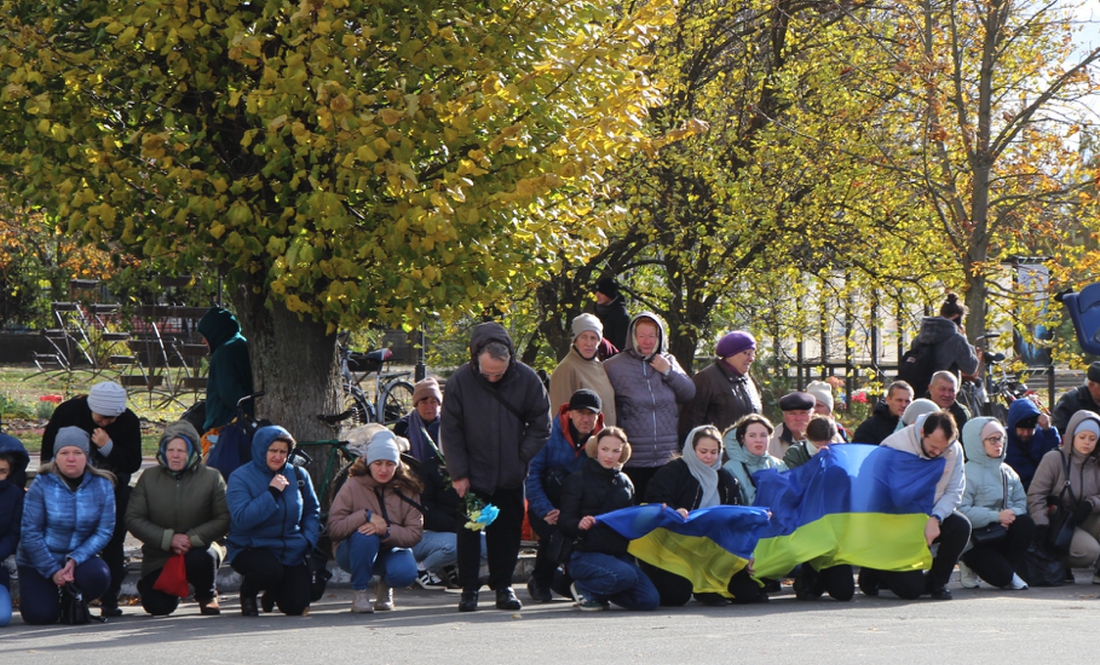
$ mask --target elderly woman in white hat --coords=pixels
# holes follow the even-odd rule
[[[423,516],[418,503],[423,484],[401,459],[398,441],[390,431],[383,430],[373,434],[364,456],[359,458],[349,470],[349,477],[336,496],[331,507],[327,528],[334,545],[334,553],[338,565],[351,574],[354,597],[351,612],[368,613],[394,609],[393,588],[409,586],[417,577],[416,561],[410,548],[421,540],[423,529]],[[377,575],[376,600],[371,605],[368,586],[373,575]]]
[[[551,375],[549,395],[552,413],[557,413],[562,406],[568,404],[573,394],[579,389],[589,389],[598,394],[603,405],[604,422],[606,426],[616,426],[615,391],[597,354],[603,337],[603,326],[599,318],[591,314],[583,313],[572,320],[573,341],[569,352],[559,363]]]
[[[56,447],[55,438],[62,427],[75,426],[89,435],[90,443],[87,459],[88,466],[109,471],[115,475],[115,530],[101,555],[111,571],[111,583],[100,600],[103,617],[121,616],[122,611],[118,606],[118,594],[127,571],[124,561],[123,546],[126,530],[124,517],[131,491],[130,478],[141,466],[141,430],[139,418],[127,407],[127,394],[125,388],[115,382],[105,381],[93,385],[87,396],[77,396],[58,405],[44,431],[41,450],[41,460],[44,464],[53,458]]]

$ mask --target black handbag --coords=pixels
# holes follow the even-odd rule
[[[1051,550],[1045,543],[1037,541],[1031,544],[1025,555],[1026,573],[1021,575],[1031,587],[1060,587],[1066,583],[1067,567],[1065,557]]]
[[[1070,459],[1060,450],[1065,464],[1065,479],[1062,491],[1057,497],[1052,495],[1047,498],[1049,527],[1047,533],[1047,540],[1046,545],[1054,551],[1063,555],[1068,554],[1072,539],[1076,526],[1073,516],[1073,510],[1067,507],[1064,498],[1067,491],[1074,505],[1076,501],[1070,482],[1070,474],[1071,466]]]
[[[546,557],[560,565],[564,565],[568,563],[572,553],[573,541],[564,535],[560,530],[555,528],[545,544],[546,552]]]
[[[972,530],[971,537],[972,544],[976,546],[981,545],[989,545],[997,542],[1007,537],[1007,528],[998,522],[993,523]],[[1007,508],[1007,476],[1002,468],[1001,474],[1002,478],[1003,494],[1001,511]]]
[[[91,614],[87,603],[78,587],[74,583],[70,582],[64,585],[61,590],[60,623],[70,625],[80,625],[89,623],[91,619]]]

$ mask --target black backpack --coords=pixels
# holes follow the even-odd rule
[[[915,342],[909,350],[905,352],[899,364],[897,379],[908,383],[913,389],[916,396],[920,397],[925,394],[935,371],[934,345],[924,344]]]

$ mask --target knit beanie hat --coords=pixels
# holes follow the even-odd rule
[[[414,387],[413,398],[413,405],[416,406],[421,401],[430,397],[434,397],[441,403],[443,398],[438,381],[433,377],[428,377],[416,383]]]
[[[620,286],[614,278],[610,277],[605,277],[596,282],[595,290],[613,299],[619,295]]]
[[[834,399],[831,386],[827,382],[821,381],[812,381],[807,385],[806,392],[814,396],[817,402],[827,405],[830,412],[834,409]]]
[[[368,446],[366,460],[368,465],[380,460],[386,460],[394,462],[396,464],[400,462],[400,454],[395,435],[388,430],[383,430],[378,432],[372,437]]]
[[[67,426],[59,429],[56,435],[54,443],[54,457],[63,447],[76,447],[83,451],[87,458],[90,453],[90,437],[88,433],[79,427],[73,426]]]
[[[572,324],[572,339],[575,341],[577,337],[584,332],[589,331],[594,332],[599,338],[603,338],[603,324],[595,315],[588,313],[583,313],[573,319]]]
[[[92,412],[102,416],[114,418],[119,416],[126,411],[127,394],[125,388],[115,382],[105,381],[93,385],[87,397],[87,403]]]
[[[1100,383],[1100,360],[1095,362],[1091,363],[1087,370],[1087,380],[1097,383]]]
[[[716,355],[720,358],[725,358],[733,356],[748,349],[756,349],[756,340],[750,333],[743,331],[734,331],[726,335],[720,339],[716,346]]]

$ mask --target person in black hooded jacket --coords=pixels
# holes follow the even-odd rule
[[[511,338],[500,323],[488,322],[475,327],[470,341],[471,361],[457,369],[446,384],[440,428],[440,439],[446,467],[458,496],[464,499],[469,491],[482,502],[496,506],[500,514],[485,529],[490,586],[496,593],[496,608],[516,611],[523,608],[512,587],[512,578],[518,558],[524,510],[524,486],[530,462],[546,443],[551,431],[550,404],[542,382],[535,371],[517,360]],[[460,528],[457,539],[459,582],[463,588],[459,611],[477,611],[481,543],[478,531]]]
[[[691,429],[684,442],[684,456],[675,458],[659,469],[648,485],[646,497],[647,503],[664,505],[677,511],[686,519],[693,510],[716,505],[740,505],[740,483],[731,472],[722,467],[722,436],[716,427],[705,425]],[[692,598],[693,588],[690,580],[642,561],[641,566],[659,591],[662,606],[682,606]],[[757,602],[766,598],[761,587],[751,579],[748,569],[743,569],[730,580],[728,590],[737,604]],[[724,596],[714,593],[696,593],[695,598],[703,604],[717,606],[729,604]]]

